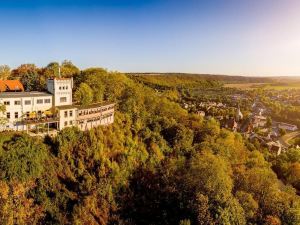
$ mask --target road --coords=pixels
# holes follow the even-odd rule
[[[293,131],[295,132],[288,133],[285,135],[279,138],[279,142],[285,147],[289,147],[290,146],[289,141],[296,137],[300,135],[300,131]]]

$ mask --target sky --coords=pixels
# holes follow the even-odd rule
[[[300,0],[295,0],[0,0],[0,64],[6,64],[13,68],[25,63],[33,63],[39,66],[46,66],[49,62],[56,61],[70,60],[82,69],[95,66],[125,72],[175,72],[262,76],[300,76]]]

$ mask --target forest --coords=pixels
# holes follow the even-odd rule
[[[61,76],[74,78],[75,99],[83,104],[92,102],[111,101],[117,104],[115,122],[109,126],[101,126],[86,132],[82,132],[75,128],[65,128],[56,137],[34,138],[24,133],[4,132],[0,134],[0,224],[79,224],[160,225],[241,225],[245,224],[272,225],[300,225],[300,150],[294,149],[275,157],[258,146],[250,143],[239,134],[220,128],[219,122],[214,119],[206,119],[181,107],[179,102],[183,88],[198,88],[210,90],[215,87],[220,88],[222,81],[204,77],[186,76],[173,77],[176,81],[170,81],[170,76],[151,77],[125,74],[100,68],[90,68],[81,70],[69,61],[64,61],[61,67]],[[40,68],[32,64],[25,64],[12,70],[4,66],[0,67],[0,79],[19,79],[24,83],[26,90],[43,90],[47,78],[58,75],[58,63],[50,63],[47,67]]]

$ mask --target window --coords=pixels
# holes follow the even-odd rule
[[[62,103],[67,102],[67,98],[65,97],[60,97],[60,102]]]
[[[44,99],[44,103],[50,103],[52,101],[49,99]]]
[[[31,100],[25,100],[25,105],[31,105]]]
[[[66,111],[64,111],[64,116],[65,118],[68,117],[68,112]]]
[[[64,126],[67,126],[68,124],[66,120],[64,123]]]
[[[30,112],[28,110],[26,113],[26,117],[29,118],[30,116]]]
[[[69,124],[72,125],[73,125],[73,121],[69,121]]]
[[[4,105],[10,105],[10,101],[4,101]]]
[[[72,117],[73,115],[73,111],[71,111],[73,110],[69,111],[69,116]]]
[[[43,99],[37,99],[37,104],[43,104]]]
[[[14,100],[14,105],[21,105],[21,101],[17,101],[19,100],[15,101]]]
[[[15,118],[16,118],[20,117],[18,116],[18,112],[15,112]]]
[[[10,119],[10,112],[7,112],[6,116],[7,114],[7,119]]]
[[[68,86],[66,86],[66,90],[68,90]]]
[[[60,86],[59,89],[60,90],[63,88]]]
[[[65,86],[61,87],[64,89],[62,90],[65,90]]]

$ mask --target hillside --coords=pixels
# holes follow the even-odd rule
[[[149,83],[170,88],[186,86],[198,87],[204,90],[218,87],[220,83],[197,75],[182,76],[176,75],[136,76],[107,71],[100,68],[91,68],[82,71],[72,68],[75,87],[74,93],[83,83],[90,87],[93,102],[106,100],[116,102],[118,107],[114,124],[107,126],[100,126],[84,133],[75,128],[65,128],[56,137],[34,138],[24,133],[5,132],[0,134],[0,216],[2,224],[121,224],[133,225],[154,224],[160,225],[207,224],[300,224],[300,200],[295,188],[279,180],[272,168],[272,164],[279,170],[293,161],[296,168],[300,160],[299,153],[295,150],[275,160],[273,164],[268,161],[271,156],[265,154],[259,146],[251,144],[238,133],[221,128],[219,122],[214,119],[207,119],[194,113],[190,113],[179,104],[180,93],[175,90],[163,90],[159,91],[144,83]],[[29,79],[33,73],[36,87],[41,87],[48,68],[38,68],[28,73],[14,71],[14,75],[22,80]],[[67,73],[63,76],[71,76]]]

